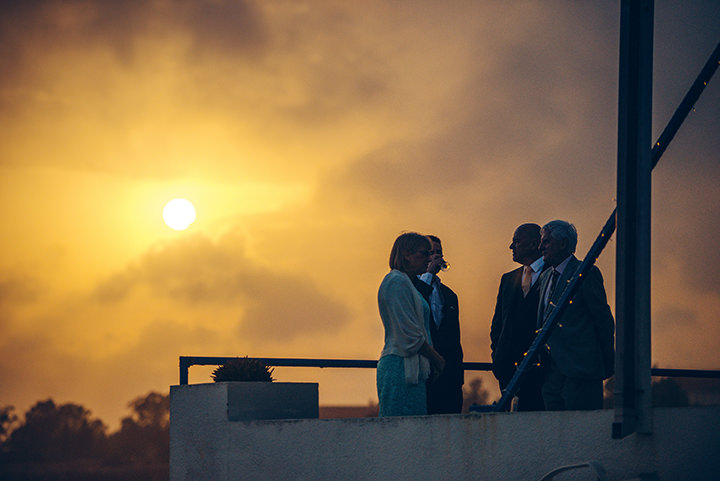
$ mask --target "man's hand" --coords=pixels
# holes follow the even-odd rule
[[[442,256],[433,256],[429,262],[427,268],[427,272],[436,275],[440,271],[443,264],[444,264],[444,260]]]
[[[433,381],[437,379],[443,371],[445,367],[446,363],[444,359],[438,353],[437,358],[431,358],[431,378]]]

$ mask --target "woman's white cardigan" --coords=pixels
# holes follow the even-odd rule
[[[424,343],[431,344],[425,327],[423,299],[412,283],[408,275],[398,270],[393,269],[383,280],[378,291],[378,302],[380,315],[385,329],[385,344],[380,357],[392,354],[404,357],[405,380],[407,384],[416,384],[427,379],[430,373],[429,360],[418,353]]]

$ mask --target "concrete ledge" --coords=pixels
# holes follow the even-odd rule
[[[186,411],[171,389],[171,480],[334,480],[539,480],[543,475],[560,466],[596,461],[606,470],[609,480],[625,480],[652,473],[660,480],[692,480],[715,479],[720,469],[720,407],[668,408],[655,410],[653,435],[632,435],[620,440],[610,438],[614,411],[517,413],[500,413],[384,418],[277,421],[220,422],[219,417],[207,410]],[[556,480],[593,479],[588,469],[563,472]]]

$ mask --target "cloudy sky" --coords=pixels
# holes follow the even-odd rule
[[[14,405],[21,413],[39,399],[81,403],[110,424],[116,423],[133,397],[177,383],[179,355],[376,359],[383,336],[375,297],[395,236],[409,230],[439,235],[453,268],[442,277],[459,294],[463,343],[467,361],[489,361],[489,324],[501,274],[514,268],[507,245],[517,224],[563,218],[575,223],[581,235],[577,253],[582,257],[615,206],[619,2],[543,1],[170,1],[36,0],[0,3],[0,211],[0,405]],[[661,367],[719,369],[720,253],[713,246],[720,230],[720,79],[715,78],[653,173],[653,364]],[[719,40],[719,2],[656,0],[652,138],[657,137]],[[322,404],[364,404],[376,398],[373,371],[277,370],[280,380],[319,381]],[[178,196],[194,203],[198,219],[184,232],[168,228],[161,217],[165,203]],[[598,262],[614,309],[615,244],[612,240]],[[190,382],[208,382],[208,368],[192,368]]]

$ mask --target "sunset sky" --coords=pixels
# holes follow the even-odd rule
[[[516,225],[562,218],[575,223],[580,234],[578,256],[582,258],[615,206],[620,1],[558,1],[170,1],[35,0],[0,3],[0,249],[0,405],[14,405],[20,414],[39,399],[81,403],[110,425],[117,422],[132,398],[177,383],[179,355],[376,359],[384,341],[375,298],[394,238],[405,230],[439,235],[452,269],[440,277],[459,294],[462,338],[466,361],[490,361],[489,327],[501,274],[514,268],[508,246]],[[653,364],[660,367],[720,369],[720,249],[720,79],[716,75],[653,173],[652,315]],[[657,138],[720,38],[720,2],[655,0],[653,139]],[[277,369],[279,380],[319,381],[321,404],[364,404],[376,398],[373,370]],[[186,231],[171,230],[162,220],[163,205],[177,197],[193,202],[198,218]],[[598,261],[614,312],[615,243],[613,239]],[[208,368],[192,368],[190,382],[209,382]]]

